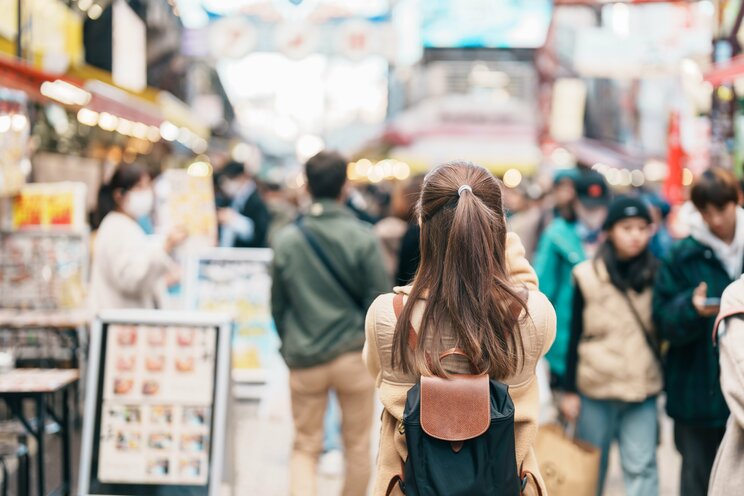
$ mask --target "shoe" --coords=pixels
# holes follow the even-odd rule
[[[323,454],[320,459],[318,469],[320,474],[330,477],[340,477],[344,475],[344,458],[343,453],[339,450],[332,450]]]

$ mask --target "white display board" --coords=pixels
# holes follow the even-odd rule
[[[96,321],[92,334],[80,474],[80,495],[131,495],[154,494],[161,496],[191,495],[196,496],[215,496],[219,494],[224,457],[225,431],[229,386],[231,321],[227,315],[190,312],[165,312],[150,310],[123,310],[102,313]]]
[[[278,352],[280,344],[271,315],[270,298],[271,285],[270,266],[274,254],[271,249],[225,248],[212,248],[190,253],[186,283],[186,308],[201,311],[216,311],[234,315],[235,327],[232,340],[233,379],[235,384],[235,398],[261,398],[262,386],[268,381],[268,370],[273,370],[277,362],[281,362]]]

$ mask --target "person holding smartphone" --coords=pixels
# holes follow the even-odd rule
[[[719,308],[719,299],[725,288],[741,275],[744,262],[744,211],[739,206],[741,193],[738,182],[732,172],[712,167],[696,179],[690,194],[696,212],[690,220],[690,236],[676,243],[660,267],[655,284],[653,307],[653,316],[660,337],[669,343],[664,369],[667,413],[674,421],[675,445],[682,457],[680,496],[702,496],[707,494],[708,483],[715,456],[724,434],[729,412],[719,384],[719,355],[710,338]]]

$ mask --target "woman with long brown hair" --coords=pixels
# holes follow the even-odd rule
[[[391,480],[399,473],[407,455],[405,435],[399,430],[408,391],[422,375],[445,376],[449,373],[466,373],[472,369],[465,357],[452,356],[442,361],[439,354],[456,346],[465,353],[479,373],[507,384],[515,406],[515,447],[517,467],[536,476],[523,494],[536,493],[537,487],[544,489],[532,448],[537,429],[538,395],[535,368],[538,361],[551,346],[555,333],[555,313],[547,298],[538,292],[534,273],[524,257],[524,250],[517,236],[507,233],[500,182],[484,169],[469,162],[449,162],[427,174],[417,208],[421,231],[421,263],[411,286],[395,288],[395,293],[379,296],[367,314],[364,356],[371,373],[376,379],[384,409],[374,495],[384,495]],[[395,314],[393,300],[396,294],[406,295],[399,320]],[[408,345],[409,322],[415,330],[419,346],[412,350]]]

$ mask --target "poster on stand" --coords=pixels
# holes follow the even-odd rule
[[[217,238],[217,223],[214,190],[211,177],[205,177],[189,175],[186,170],[178,169],[168,169],[157,180],[155,187],[156,197],[156,212],[158,231],[165,234],[177,226],[185,228],[189,235],[186,250],[215,246]]]
[[[230,313],[236,319],[232,343],[233,378],[237,384],[244,383],[262,384],[266,382],[267,371],[278,358],[279,340],[275,330],[271,314],[270,299],[271,284],[270,267],[273,256],[272,249],[215,248],[192,253],[188,264],[186,290],[186,302],[188,308],[201,311]],[[246,397],[238,392],[236,387],[236,397]]]
[[[80,495],[137,495],[141,494],[211,496],[219,495],[224,452],[226,416],[229,386],[230,357],[229,353],[230,317],[225,315],[190,312],[170,312],[139,310],[103,312],[97,320],[92,335],[84,424],[80,479]]]

